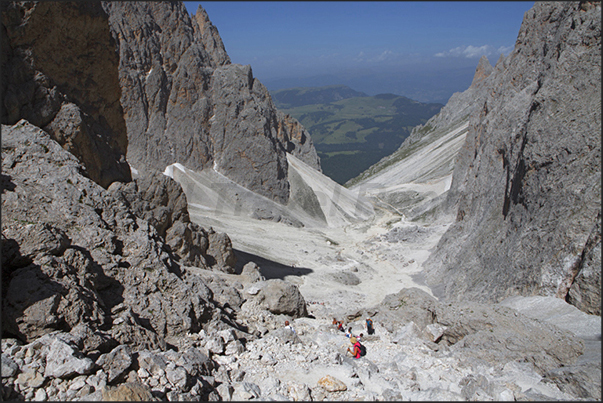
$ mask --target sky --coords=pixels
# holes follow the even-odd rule
[[[203,2],[184,2],[190,14],[194,14],[200,4],[206,11],[211,21],[217,28],[232,62],[251,66],[254,75],[271,90],[303,83],[328,85],[330,80],[352,83],[366,88],[353,88],[370,94],[387,90],[400,95],[411,87],[438,86],[433,82],[457,81],[456,86],[463,90],[469,86],[480,56],[486,55],[493,66],[501,54],[508,55],[513,49],[525,12],[533,6],[534,2],[516,1],[439,1],[207,1]]]

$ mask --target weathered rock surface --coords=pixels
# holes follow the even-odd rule
[[[37,126],[42,127],[62,146],[78,157],[83,164],[87,176],[105,188],[115,181],[130,181],[130,170],[125,160],[128,141],[123,111],[120,102],[120,88],[118,74],[118,58],[105,13],[99,3],[85,3],[63,2],[55,4],[43,2],[37,3],[10,2],[3,5],[2,12],[3,37],[2,82],[4,98],[2,123],[12,125],[23,118]]]
[[[267,90],[253,75],[249,66],[232,65],[217,31],[201,6],[192,21],[183,4],[147,2],[125,3],[105,2],[103,6],[109,16],[110,27],[119,48],[119,67],[121,98],[128,130],[128,162],[137,171],[162,171],[172,163],[180,163],[192,170],[215,169],[240,185],[285,205],[289,196],[285,152],[293,153],[319,169],[319,161],[308,133],[293,118],[277,113]]]
[[[3,173],[12,190],[5,189],[2,199],[4,250],[10,250],[3,264],[4,287],[3,328],[28,340],[57,329],[68,331],[82,322],[98,328],[111,323],[126,308],[133,310],[132,324],[124,319],[124,325],[147,327],[161,337],[199,329],[211,309],[211,292],[196,278],[182,276],[174,255],[170,253],[155,228],[102,188],[79,174],[80,164],[74,156],[63,149],[44,132],[22,120],[13,127],[3,125]]]
[[[450,300],[499,301],[510,295],[552,295],[571,301],[585,311],[600,314],[600,253],[592,253],[600,250],[601,190],[600,150],[601,112],[600,3],[537,3],[525,16],[514,50],[507,58],[499,61],[491,74],[479,84],[488,88],[487,96],[479,101],[471,117],[466,141],[458,157],[447,202],[456,212],[457,218],[426,263],[428,281],[437,294]],[[595,286],[591,288],[585,284],[587,279]]]
[[[119,198],[133,210],[137,216],[146,220],[154,226],[160,236],[164,238],[171,251],[179,257],[179,264],[207,268],[214,268],[222,271],[233,272],[236,261],[230,240],[226,234],[219,234],[211,230],[207,231],[191,221],[187,208],[187,198],[180,185],[171,178],[161,174],[141,176],[129,183],[116,182],[110,186],[109,191]]]

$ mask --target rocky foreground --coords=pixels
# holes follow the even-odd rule
[[[349,312],[343,319],[359,335],[366,315],[376,322],[376,334],[363,338],[368,354],[357,361],[345,355],[349,340],[331,325],[332,315],[324,301],[306,301],[296,285],[280,279],[265,279],[256,263],[248,262],[240,271],[235,269],[233,251],[229,237],[191,223],[186,208],[186,197],[175,181],[165,176],[140,178],[128,184],[116,182],[106,190],[81,174],[82,164],[43,131],[24,120],[12,126],[3,126],[2,266],[3,283],[2,398],[8,400],[390,400],[572,400],[600,399],[600,332],[598,350],[573,333],[500,305],[442,303],[421,290],[412,288],[387,296],[378,306]],[[282,327],[286,319],[292,322],[296,334]]]
[[[409,289],[386,297],[383,303],[367,312],[359,312],[347,318],[356,335],[364,331],[364,315],[371,314],[376,322],[376,333],[362,339],[368,351],[366,356],[357,360],[345,353],[349,340],[325,317],[304,317],[293,320],[294,333],[282,326],[288,315],[275,315],[252,299],[235,308],[238,320],[252,324],[250,333],[229,329],[209,329],[184,336],[166,350],[154,349],[135,350],[126,345],[118,345],[108,352],[107,340],[97,333],[97,348],[107,353],[91,352],[90,337],[86,341],[83,328],[48,334],[31,343],[24,345],[11,338],[2,340],[2,373],[5,399],[98,401],[103,400],[280,400],[343,400],[491,400],[502,401],[525,400],[585,400],[600,399],[600,348],[598,362],[583,359],[584,342],[572,333],[530,318],[507,307],[470,304],[460,306],[441,304],[419,289]],[[257,275],[252,283],[256,270],[250,269],[234,287],[248,298],[273,284]],[[269,307],[275,311],[295,302],[289,298]]]

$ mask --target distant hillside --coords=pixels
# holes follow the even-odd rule
[[[310,132],[320,159],[323,172],[337,182],[343,184],[398,148],[414,127],[425,122],[440,111],[443,105],[434,103],[422,103],[394,94],[382,94],[371,97],[344,86],[332,86],[328,87],[282,90],[271,93],[276,105],[281,111],[294,117]],[[310,99],[333,99],[333,101],[308,103]],[[301,105],[295,107],[289,105]]]
[[[318,87],[294,88],[275,91],[270,92],[272,98],[279,109],[288,108],[293,108],[307,105],[328,103],[356,97],[369,97],[364,93],[356,91],[344,85],[330,85],[332,86]]]

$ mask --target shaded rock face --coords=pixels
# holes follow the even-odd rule
[[[158,2],[104,2],[103,7],[109,16],[110,28],[119,49],[119,76],[122,92],[121,99],[128,131],[128,163],[138,171],[163,171],[165,167],[177,162],[195,171],[212,167],[240,185],[280,203],[286,204],[289,196],[285,153],[289,152],[306,160],[314,167],[319,168],[319,161],[309,136],[293,118],[277,112],[267,90],[253,75],[249,66],[232,65],[217,31],[201,6],[192,21],[183,4]]]
[[[87,176],[105,188],[115,181],[128,181],[131,177],[126,158],[127,139],[126,126],[120,101],[121,92],[118,74],[118,56],[115,51],[115,45],[107,23],[107,16],[98,3],[63,2],[59,3],[37,2],[3,3],[2,9],[3,51],[2,65],[3,107],[2,123],[11,125],[23,118],[35,125],[43,128],[58,142],[82,161]]]
[[[458,156],[447,201],[457,212],[457,220],[446,233],[426,263],[428,282],[438,294],[452,300],[471,299],[485,301],[498,301],[510,295],[554,295],[568,300],[586,312],[600,315],[600,287],[588,287],[584,283],[600,284],[600,226],[601,195],[600,178],[601,111],[600,3],[538,3],[525,16],[514,50],[506,59],[499,61],[491,74],[480,83],[488,89],[487,95],[480,101],[471,117],[466,142]]]
[[[185,260],[190,256],[179,257],[159,234],[155,226],[137,215],[137,206],[153,206],[153,193],[161,200],[160,186],[147,186],[142,200],[129,206],[127,197],[118,197],[79,174],[81,163],[40,129],[23,120],[13,126],[2,126],[3,184],[2,205],[3,331],[28,341],[56,330],[69,331],[83,324],[97,330],[107,330],[109,338],[120,343],[155,348],[165,346],[164,338],[201,330],[202,325],[210,320],[215,309],[211,292],[199,278],[182,273],[178,260]],[[174,207],[165,209],[171,217],[182,221],[186,211]],[[175,197],[172,204],[166,199],[165,206],[182,205],[182,199]],[[98,337],[89,332],[80,332],[88,337]],[[91,340],[87,344],[111,343]],[[145,198],[152,200],[145,205]]]

